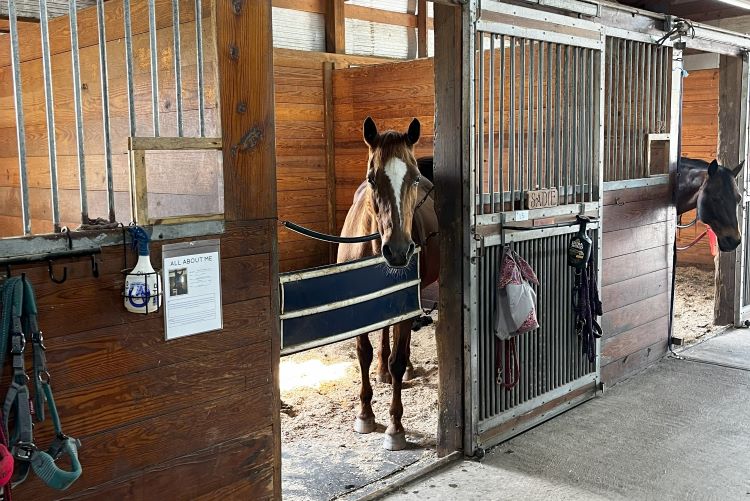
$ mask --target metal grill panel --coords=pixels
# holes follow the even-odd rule
[[[606,42],[604,181],[617,181],[647,177],[648,147],[648,135],[669,133],[671,125],[670,121],[672,48],[648,43],[609,37]]]
[[[486,247],[484,256],[478,260],[479,282],[479,418],[480,422],[497,416],[521,404],[566,385],[596,371],[596,363],[590,363],[582,353],[581,344],[575,332],[571,296],[574,278],[573,269],[566,265],[566,248],[572,233],[514,243],[515,249],[535,269],[541,284],[535,288],[537,293],[537,310],[540,328],[517,338],[520,366],[520,383],[509,392],[495,382],[497,338],[494,334],[494,315],[497,292],[495,285],[502,255],[502,246]],[[598,230],[592,230],[589,234],[595,243],[599,239]],[[592,259],[598,264],[597,248],[595,244]]]
[[[527,209],[527,191],[542,189],[558,189],[559,205],[598,201],[598,169],[595,151],[598,146],[599,81],[597,67],[598,49],[541,41],[509,35],[477,32],[476,47],[475,112],[476,170],[476,214],[489,214]]]
[[[746,203],[744,208],[745,220],[743,231],[743,250],[745,258],[745,265],[742,271],[744,275],[743,286],[743,295],[742,293],[743,302],[742,306],[746,307],[750,305],[750,266],[748,266],[748,257],[750,257],[750,216],[746,216],[750,214],[750,203]]]

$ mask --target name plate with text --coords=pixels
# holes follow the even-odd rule
[[[557,189],[554,188],[548,189],[529,191],[527,195],[528,197],[527,205],[528,209],[535,209],[553,207],[558,206],[558,193]]]

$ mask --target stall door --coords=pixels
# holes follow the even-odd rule
[[[468,276],[471,350],[468,364],[467,417],[472,426],[467,436],[467,447],[479,452],[595,395],[599,379],[599,345],[593,363],[583,354],[581,342],[576,333],[571,299],[575,273],[566,264],[566,249],[572,234],[579,230],[574,217],[581,213],[597,219],[601,212],[602,150],[602,52],[605,48],[596,24],[559,15],[544,15],[554,24],[542,25],[537,11],[483,0],[473,26],[472,96],[473,136],[470,228],[471,240]],[[510,245],[533,266],[541,282],[536,294],[540,328],[517,339],[521,381],[509,391],[496,381],[498,360],[506,360],[493,331],[497,276],[504,245]],[[588,227],[594,243],[594,257],[599,269],[601,238],[596,222]]]
[[[750,326],[750,267],[747,262],[750,257],[750,181],[747,144],[748,138],[748,114],[750,94],[750,69],[749,54],[743,54],[741,111],[740,126],[740,157],[745,159],[745,167],[739,176],[738,183],[743,199],[740,210],[738,215],[742,234],[742,243],[737,252],[736,272],[737,276],[735,294],[735,322],[737,326]]]

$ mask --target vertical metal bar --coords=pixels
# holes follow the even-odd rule
[[[39,0],[40,12],[40,24],[42,51],[42,56],[45,92],[45,102],[47,129],[50,176],[51,202],[53,229],[56,232],[60,231],[60,219],[58,185],[57,161],[56,154],[56,141],[53,90],[48,28],[48,21],[47,0]]]
[[[488,139],[488,191],[490,195],[490,212],[495,213],[495,193],[494,170],[495,166],[494,129],[495,112],[494,114],[495,100],[494,90],[495,82],[495,34],[491,34],[490,39],[489,72],[490,70],[489,81],[489,90],[488,97],[489,101],[488,108],[489,114],[488,118],[489,122]]]
[[[152,96],[152,113],[154,137],[160,137],[159,124],[159,95],[158,54],[156,18],[155,7],[155,0],[148,0],[149,29],[150,43],[151,90]]]
[[[645,107],[645,125],[644,138],[646,146],[644,148],[644,169],[648,169],[648,146],[647,135],[653,130],[651,122],[652,118],[653,103],[652,94],[652,73],[653,45],[650,44],[646,46],[646,54],[647,58],[646,67],[646,83],[647,89],[644,95]]]
[[[180,5],[179,0],[172,0],[173,30],[173,58],[175,74],[175,83],[177,115],[177,129],[178,137],[183,137],[183,112],[182,89],[181,62],[181,55],[180,16]]]
[[[77,18],[77,9],[76,0],[69,0],[69,19],[71,42],[72,71],[74,104],[76,125],[76,146],[79,182],[81,221],[84,224],[89,222],[87,198],[87,186],[85,166],[83,117],[82,106],[80,73],[79,60],[79,52]]]
[[[617,146],[620,151],[620,155],[618,173],[618,181],[627,178],[627,168],[625,162],[625,124],[627,113],[625,104],[626,102],[626,86],[628,81],[627,60],[627,40],[622,40],[622,50],[620,53],[620,65],[622,72],[620,75],[620,82],[622,87],[622,91],[620,117],[620,141]]]
[[[528,109],[528,129],[527,142],[528,174],[528,190],[534,190],[534,182],[535,158],[534,145],[536,136],[535,125],[535,82],[535,42],[530,40],[529,43],[529,55],[530,59],[529,72],[529,86]]]
[[[628,97],[627,120],[626,154],[626,175],[628,179],[632,178],[632,160],[631,153],[632,137],[633,133],[632,129],[633,119],[633,86],[634,78],[632,41],[628,41],[626,46],[628,54],[628,62],[627,60],[628,68],[627,74],[628,76]]]
[[[612,101],[613,65],[613,57],[612,49],[614,44],[614,40],[611,36],[606,39],[606,57],[608,70],[606,84],[607,105],[606,122],[605,126],[606,132],[605,139],[606,147],[605,180],[612,180],[610,175],[612,151],[612,114],[613,110]]]
[[[589,190],[589,201],[598,200],[598,191],[595,195],[595,187],[599,182],[599,175],[598,163],[601,158],[601,153],[598,147],[599,143],[597,140],[602,123],[597,119],[598,113],[599,94],[597,84],[601,85],[595,71],[596,67],[595,58],[601,58],[601,52],[596,52],[592,51],[589,63],[590,87],[589,96],[590,124],[589,128],[590,140],[590,174],[589,179],[590,183]]]
[[[518,146],[519,166],[519,184],[520,206],[521,211],[525,208],[525,150],[524,135],[525,131],[524,126],[524,107],[526,104],[525,96],[526,76],[526,60],[525,56],[526,48],[526,39],[521,39],[519,44],[521,49],[520,56],[520,86],[519,109],[519,142]]]
[[[15,0],[8,0],[8,12],[11,48],[11,59],[13,78],[14,104],[15,110],[19,165],[20,194],[21,198],[22,220],[24,235],[31,234],[30,200],[28,184],[24,117],[21,76],[21,63],[20,58],[16,7]]]
[[[103,128],[103,143],[105,158],[105,167],[107,187],[107,204],[109,219],[110,222],[115,222],[115,209],[112,164],[110,130],[109,96],[108,85],[108,68],[106,46],[107,41],[106,37],[104,8],[104,4],[103,0],[97,0],[97,19],[100,66],[100,73],[102,104]]]
[[[504,149],[505,143],[504,139],[505,129],[505,71],[506,67],[505,52],[505,35],[500,36],[501,57],[500,66],[499,91],[499,146],[498,177],[499,183],[500,203],[501,203],[500,210],[502,213],[505,209],[504,180],[504,162],[505,158]]]
[[[610,134],[612,145],[612,149],[609,176],[609,180],[614,181],[619,179],[619,171],[618,166],[620,141],[619,132],[619,118],[621,112],[619,102],[619,94],[621,78],[620,71],[620,39],[613,39],[612,64],[614,67],[614,78],[611,88],[607,90],[611,95],[613,114]]]
[[[205,137],[205,109],[204,86],[203,51],[202,5],[202,0],[195,0],[195,19],[196,41],[197,66],[196,70],[197,78],[198,107],[199,117],[199,131],[200,137]]]
[[[636,41],[635,46],[635,73],[634,77],[635,81],[635,94],[634,103],[635,107],[634,120],[634,137],[633,148],[634,178],[640,178],[646,176],[641,163],[642,131],[640,127],[643,111],[641,102],[642,90],[641,82],[643,73],[641,70],[642,66],[641,55],[642,43]]]
[[[662,70],[663,64],[663,51],[661,47],[656,47],[656,66],[655,70],[656,74],[656,108],[657,132],[660,133],[663,131],[663,120],[664,116],[662,112],[662,90],[664,83],[662,78],[663,74]]]
[[[663,75],[662,96],[664,124],[664,132],[670,132],[671,118],[669,92],[671,88],[670,78],[672,65],[671,51],[672,49],[668,47],[662,47],[663,55],[663,62],[662,67]]]
[[[537,184],[539,188],[543,188],[542,180],[543,166],[543,150],[545,134],[544,133],[543,111],[544,103],[543,99],[544,95],[544,43],[540,41],[538,45],[539,51],[539,59],[537,84],[538,88],[537,101],[537,125],[536,132],[537,160]]]
[[[485,37],[483,33],[479,33],[478,48],[479,61],[478,100],[477,114],[478,118],[478,134],[479,138],[478,165],[477,169],[478,173],[478,181],[477,191],[479,195],[478,205],[476,213],[484,214],[484,192],[483,179],[485,147],[486,145],[484,134],[485,108],[485,93],[484,95],[485,81],[485,58],[484,47]]]
[[[558,198],[561,184],[562,184],[562,163],[561,136],[563,132],[561,120],[562,94],[561,80],[562,78],[561,53],[563,46],[557,43],[555,52],[556,64],[555,91],[556,95],[555,110],[555,132],[554,137],[555,145],[554,149],[555,155],[555,162],[554,166],[555,178],[555,185],[558,190]]]
[[[136,117],[134,99],[135,92],[134,87],[133,55],[132,46],[132,32],[131,9],[130,0],[123,0],[123,8],[125,44],[126,77],[129,120],[129,136],[133,138],[136,134]]]
[[[553,152],[552,133],[552,109],[553,105],[552,96],[552,84],[551,80],[553,75],[552,56],[553,45],[551,42],[547,44],[547,65],[545,82],[547,91],[545,112],[546,118],[546,133],[545,156],[545,187],[550,188],[554,186],[552,181],[551,172],[551,168]]]
[[[573,166],[572,180],[573,204],[577,202],[581,148],[580,141],[580,103],[579,99],[580,57],[580,48],[575,47],[574,50],[572,93],[573,93],[572,106],[573,117],[572,124],[572,139],[571,143],[573,158],[572,166]]]
[[[509,100],[510,104],[509,111],[509,159],[508,163],[509,167],[509,183],[510,205],[510,210],[515,210],[515,173],[516,169],[515,146],[516,142],[515,133],[515,110],[516,102],[515,98],[516,78],[516,37],[510,37],[510,65]]]
[[[562,157],[564,197],[564,204],[568,204],[570,177],[570,77],[570,56],[571,46],[564,46],[564,53],[563,70],[564,74],[563,87],[563,122],[564,122],[562,130],[563,138]]]

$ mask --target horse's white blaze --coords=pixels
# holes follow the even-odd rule
[[[384,171],[389,180],[390,180],[394,195],[396,206],[396,211],[399,218],[399,222],[403,224],[403,220],[401,216],[401,196],[402,186],[407,173],[407,165],[400,159],[395,157],[390,159],[384,167]]]

